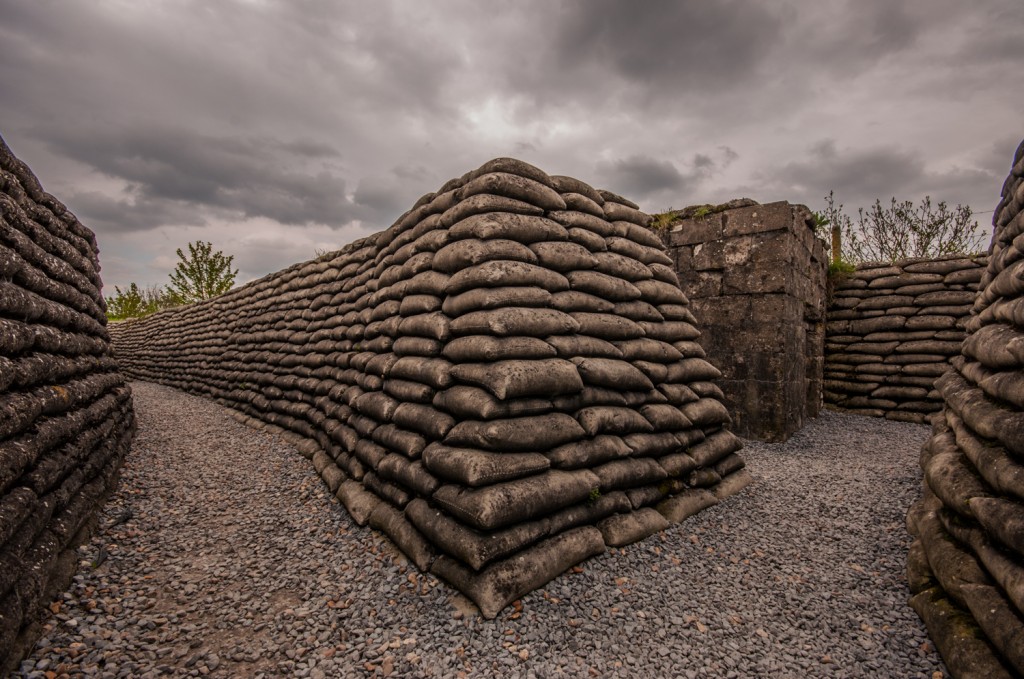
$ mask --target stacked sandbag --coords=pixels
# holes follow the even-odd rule
[[[916,537],[907,560],[912,605],[923,620],[951,672],[958,677],[1024,677],[1024,311],[1024,143],[1020,144],[994,216],[995,230],[988,263],[966,328],[968,335],[952,368],[935,383],[945,402],[942,410],[933,420],[933,435],[922,451],[921,464],[925,478],[923,499],[908,514],[908,527]]]
[[[36,640],[44,607],[68,584],[77,564],[76,548],[85,541],[94,524],[97,511],[114,486],[135,427],[129,389],[110,354],[95,237],[61,203],[43,191],[34,175],[0,139],[0,674],[7,675]]]
[[[497,159],[425,196],[391,228],[339,251],[268,277],[210,301],[122,325],[115,334],[116,352],[131,375],[211,396],[261,422],[298,434],[319,473],[356,521],[384,531],[420,569],[433,572],[472,598],[487,617],[575,564],[606,549],[640,540],[740,489],[749,481],[714,380],[720,373],[705,360],[687,303],[659,238],[645,227],[650,218],[626,199],[512,159]]]
[[[935,380],[950,368],[950,360],[959,354],[972,304],[989,258],[985,255],[900,260],[889,264],[872,263],[859,265],[853,273],[832,275],[831,281],[832,293],[827,314],[824,376],[825,402],[835,407],[865,415],[925,424],[942,406],[942,398],[934,386]]]

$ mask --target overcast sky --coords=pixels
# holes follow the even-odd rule
[[[235,257],[242,283],[387,227],[422,194],[496,156],[512,156],[632,198],[649,212],[745,196],[764,202],[787,200],[820,209],[830,188],[850,212],[875,200],[932,198],[971,205],[986,227],[1024,126],[1024,2],[1017,0],[686,1],[342,2],[335,0],[0,0],[0,134],[55,195],[98,235],[106,294],[116,285],[166,283],[178,247],[203,239]]]

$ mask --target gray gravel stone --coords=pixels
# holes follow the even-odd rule
[[[903,519],[921,484],[917,455],[930,430],[923,426],[827,412],[784,444],[748,443],[743,455],[758,482],[738,495],[644,541],[590,560],[486,622],[469,603],[435,578],[418,572],[381,534],[355,526],[304,458],[278,437],[240,425],[215,403],[163,387],[137,381],[133,385],[139,429],[118,489],[103,512],[100,530],[80,551],[82,565],[69,591],[58,597],[39,644],[15,676],[78,675],[107,677],[174,676],[184,677],[373,676],[418,677],[477,676],[930,677],[945,670],[908,600],[903,570],[909,542]],[[97,569],[90,566],[102,547],[109,555]]]

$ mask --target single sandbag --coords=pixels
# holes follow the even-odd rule
[[[458,363],[490,362],[505,359],[529,359],[534,360],[556,357],[557,351],[548,341],[532,337],[495,337],[487,335],[472,335],[454,339],[444,347],[443,354],[448,360]]]
[[[493,309],[505,307],[543,307],[554,306],[552,293],[536,287],[499,287],[495,288],[477,288],[457,295],[446,297],[441,310],[451,318],[455,318],[474,311]]]
[[[639,432],[650,432],[654,430],[651,425],[642,415],[630,408],[607,406],[593,406],[581,410],[576,414],[576,418],[584,431],[591,437],[606,434],[624,435]]]
[[[444,480],[472,487],[477,487],[516,479],[545,471],[550,468],[550,462],[545,456],[535,453],[499,453],[474,449],[455,448],[436,443],[427,447],[423,453],[423,462],[428,470]]]
[[[480,420],[488,420],[500,418],[512,418],[549,413],[554,407],[551,399],[535,398],[499,400],[485,390],[473,386],[457,385],[439,393],[434,397],[433,404],[461,419]]]
[[[518,451],[535,452],[544,452],[558,446],[584,437],[586,433],[575,418],[563,413],[551,413],[543,415],[484,421],[464,421],[457,424],[448,434],[444,442],[450,445],[460,447],[474,447],[489,450],[514,452]]]
[[[532,309],[516,307],[509,307],[495,310],[471,312],[451,321],[450,327],[453,334],[458,336],[473,335],[482,335],[542,337],[559,334],[572,334],[580,331],[580,324],[573,316],[554,309]]]
[[[538,396],[554,396],[579,392],[584,387],[576,366],[566,360],[553,358],[540,360],[505,360],[488,363],[467,363],[456,365],[452,370],[453,376],[460,381],[485,388],[499,399],[511,399]]]

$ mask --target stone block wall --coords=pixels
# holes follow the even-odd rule
[[[697,340],[723,375],[719,381],[724,401],[734,419],[733,430],[741,436],[768,441],[784,441],[819,412],[822,401],[822,376],[824,343],[826,256],[823,243],[815,237],[810,212],[803,206],[780,202],[762,205],[740,200],[740,206],[682,220],[663,231],[663,239],[674,260],[681,287],[690,299],[692,312],[703,335]]]
[[[1018,148],[994,216],[995,231],[989,256],[972,308],[960,354],[951,361],[953,367],[935,383],[944,405],[933,419],[933,434],[921,453],[921,465],[925,479],[923,497],[908,513],[908,526],[915,539],[908,556],[908,580],[913,596],[910,603],[922,618],[954,677],[1010,678],[1024,676],[1024,348],[1024,142]]]
[[[738,491],[751,480],[737,453],[741,442],[726,427],[729,417],[713,381],[720,373],[705,360],[695,320],[659,238],[646,228],[649,218],[624,198],[511,159],[496,159],[425,196],[391,228],[313,261],[299,264],[208,301],[118,325],[113,329],[115,352],[128,374],[208,396],[243,413],[249,422],[298,434],[317,471],[358,523],[384,531],[420,569],[431,571],[473,599],[487,618],[588,556],[644,538]]]
[[[7,676],[36,641],[44,608],[68,584],[78,564],[77,547],[87,539],[100,506],[113,489],[135,427],[129,389],[110,354],[95,237],[59,201],[43,191],[34,175],[0,139],[0,675]]]
[[[932,259],[910,259],[888,264],[862,264],[853,273],[833,275],[826,333],[825,372],[825,401],[832,406],[865,415],[922,423],[941,408],[943,398],[934,387],[935,380],[950,368],[950,359],[959,355],[974,298],[988,259],[985,254],[967,257],[955,256]]]

